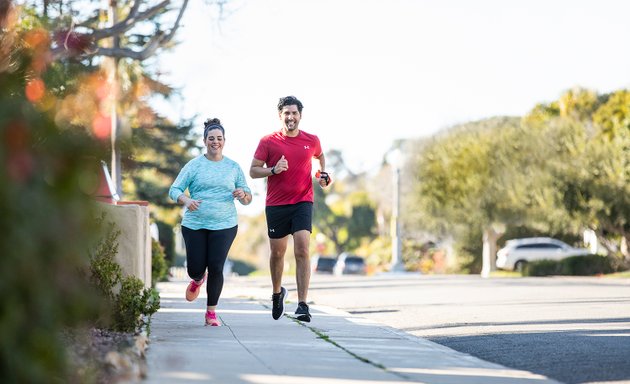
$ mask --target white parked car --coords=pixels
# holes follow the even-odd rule
[[[534,238],[525,238],[508,240],[503,248],[498,251],[496,263],[498,268],[508,270],[514,270],[521,271],[526,263],[543,259],[552,260],[560,260],[572,256],[588,255],[590,253],[587,249],[579,248],[575,248],[557,239],[546,237],[538,237]]]

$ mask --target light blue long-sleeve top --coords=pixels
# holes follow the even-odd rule
[[[177,203],[179,197],[188,189],[190,197],[195,200],[202,200],[197,211],[190,211],[185,207],[182,226],[195,230],[201,229],[216,230],[231,228],[237,225],[238,221],[236,209],[232,192],[237,188],[242,188],[246,193],[251,193],[242,170],[236,162],[224,156],[221,161],[210,161],[204,155],[200,155],[187,163],[182,169],[169,190],[169,197]]]

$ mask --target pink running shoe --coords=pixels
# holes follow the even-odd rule
[[[187,301],[193,301],[199,296],[200,290],[199,288],[202,286],[206,279],[208,273],[204,273],[203,280],[199,283],[198,283],[193,280],[190,282],[186,290],[186,297]]]
[[[205,325],[208,326],[208,325],[213,326],[221,326],[221,324],[219,320],[218,320],[216,316],[216,312],[212,311],[207,311],[205,315]]]

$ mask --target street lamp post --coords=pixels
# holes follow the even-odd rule
[[[393,190],[394,188],[393,196],[392,219],[392,245],[391,268],[393,270],[400,268],[401,253],[400,222],[399,214],[400,208],[400,168],[396,165],[393,172]]]
[[[400,213],[400,189],[401,157],[402,155],[400,149],[396,148],[390,153],[389,162],[392,167],[393,173],[393,187],[392,204],[391,227],[392,252],[391,256],[390,271],[402,271],[405,269],[401,259],[402,247]]]

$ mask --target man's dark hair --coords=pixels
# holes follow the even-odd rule
[[[301,113],[303,108],[303,104],[294,96],[287,96],[279,99],[278,108],[279,113],[285,106],[296,105],[298,109],[299,113]]]

